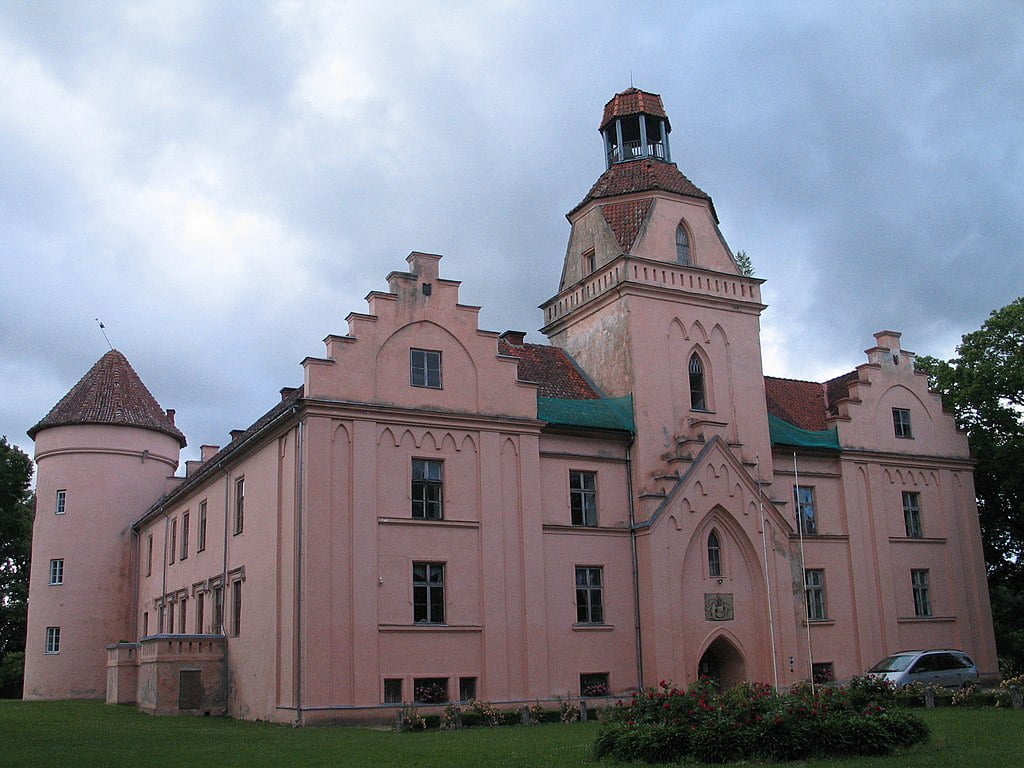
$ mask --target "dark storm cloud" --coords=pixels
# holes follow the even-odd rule
[[[191,446],[222,442],[273,404],[279,387],[301,383],[301,358],[323,354],[322,337],[347,331],[345,319],[413,249],[444,253],[442,275],[463,281],[462,301],[482,305],[482,327],[526,329],[538,341],[539,305],[555,291],[568,229],[564,218],[604,168],[597,127],[603,102],[630,83],[661,93],[672,121],[673,160],[713,198],[729,244],[752,255],[770,306],[762,320],[766,372],[817,379],[853,367],[879,328],[902,330],[907,347],[921,353],[948,355],[959,336],[1022,292],[1022,41],[1023,11],[1014,3],[939,4],[667,3],[638,8],[624,24],[621,4],[466,3],[456,7],[398,3],[375,6],[297,1],[238,5],[197,3],[7,4],[0,12],[0,105],[0,224],[3,241],[0,430],[30,450],[25,433],[106,349],[93,319],[99,315],[164,407],[174,407]]]

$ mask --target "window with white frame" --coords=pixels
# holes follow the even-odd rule
[[[205,551],[206,545],[207,521],[207,500],[202,500],[199,506],[199,517],[197,537],[197,552]]]
[[[418,349],[412,348],[410,352],[410,384],[415,387],[441,389],[442,385],[441,362],[441,351]]]
[[[804,570],[805,578],[805,589],[808,620],[812,621],[828,619],[827,618],[824,569],[808,569]]]
[[[235,480],[235,491],[234,520],[233,533],[236,535],[243,533],[244,523],[244,504],[245,484],[244,477],[240,477]]]
[[[436,562],[413,562],[413,589],[414,623],[439,624],[445,624],[445,564]]]
[[[895,436],[899,438],[913,438],[911,424],[911,414],[908,409],[900,408],[892,408],[892,414]]]
[[[182,514],[181,537],[180,559],[183,560],[187,559],[189,548],[190,520],[190,513],[186,511]]]
[[[596,481],[597,473],[593,471],[569,470],[569,490],[571,514],[571,523],[575,526],[597,526]]]
[[[60,652],[61,638],[61,628],[58,626],[51,626],[46,628],[46,635],[45,654],[57,654]]]
[[[932,610],[929,592],[929,569],[911,569],[911,577],[915,616],[927,617],[932,615]]]
[[[56,491],[55,514],[62,515],[66,513],[66,509],[67,491],[63,489]]]
[[[413,518],[419,519],[438,520],[443,519],[443,462],[439,460],[413,458],[412,463],[412,471],[411,492],[412,504],[411,513]]]
[[[49,585],[63,585],[64,565],[64,558],[50,559],[49,580]]]
[[[817,535],[818,529],[816,513],[815,490],[813,486],[794,486],[794,496],[796,504],[798,521],[802,535]]]
[[[923,537],[921,521],[920,496],[917,492],[902,491],[902,498],[905,528],[905,533],[908,538],[919,538]]]
[[[577,624],[603,624],[603,568],[593,566],[576,566],[575,571],[575,579],[577,618]]]
[[[709,534],[707,542],[708,574],[710,578],[721,578],[723,575],[721,551],[721,545],[717,531],[713,530]]]

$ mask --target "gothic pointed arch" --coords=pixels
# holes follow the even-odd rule
[[[707,366],[701,355],[695,350],[690,355],[687,366],[687,373],[689,386],[690,404],[691,410],[705,411],[710,409],[707,394]]]
[[[692,255],[691,238],[684,221],[680,221],[676,229],[675,237],[676,245],[676,257],[677,263],[683,266],[691,266],[693,263]]]
[[[720,578],[723,576],[721,543],[717,529],[712,528],[707,538],[707,550],[708,576],[711,578]]]

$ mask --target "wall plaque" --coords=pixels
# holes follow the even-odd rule
[[[706,620],[711,621],[730,621],[734,619],[733,597],[733,593],[705,593],[705,612]]]

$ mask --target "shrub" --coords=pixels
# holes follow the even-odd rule
[[[930,733],[928,726],[919,718],[908,712],[899,710],[888,710],[877,716],[877,720],[885,730],[888,738],[896,747],[907,747],[922,743],[928,740]]]

